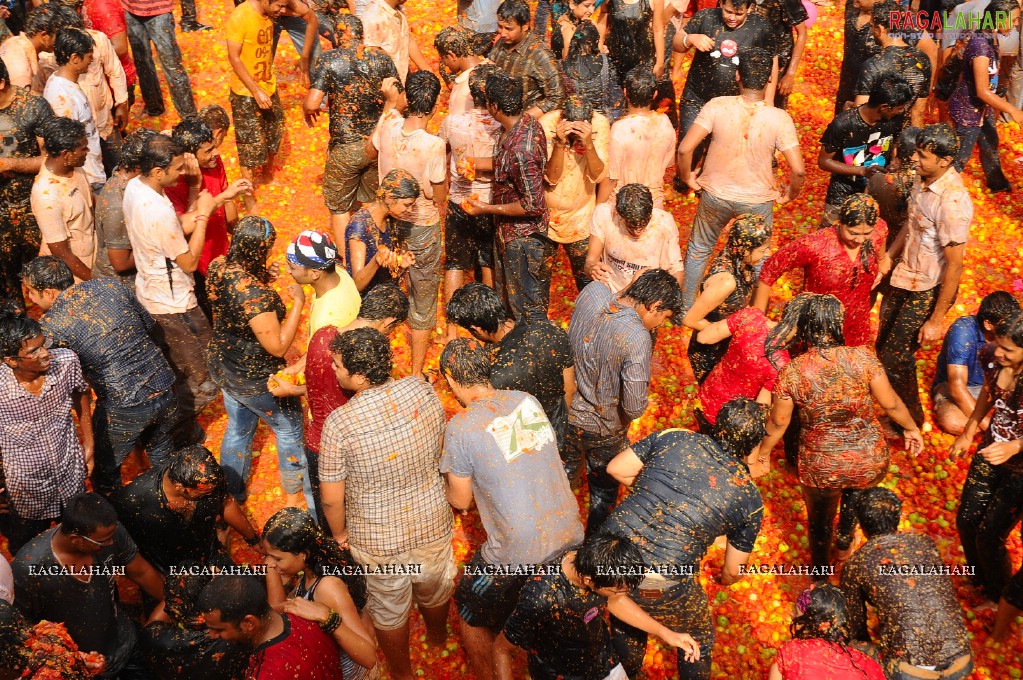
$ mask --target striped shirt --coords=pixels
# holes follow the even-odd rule
[[[430,385],[418,378],[408,377],[359,392],[327,418],[323,426],[319,472],[321,483],[345,482],[345,516],[351,544],[362,551],[385,557],[404,552],[440,539],[452,531],[452,518],[439,468],[442,440],[446,422],[443,406]]]
[[[126,12],[139,17],[149,17],[172,13],[175,3],[171,0],[121,0],[121,4]]]
[[[608,285],[593,281],[578,297],[569,328],[569,337],[575,359],[575,375],[577,392],[569,408],[569,423],[591,433],[606,436],[625,431],[632,420],[640,417],[647,407],[651,357],[653,346],[652,338],[634,309],[620,304]]]
[[[545,113],[562,108],[565,95],[558,64],[550,50],[543,41],[534,31],[530,31],[515,47],[508,47],[503,40],[499,40],[491,50],[488,56],[500,69],[509,75],[522,81],[524,110],[536,107]]]

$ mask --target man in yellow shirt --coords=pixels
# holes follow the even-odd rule
[[[233,70],[230,88],[230,100],[234,121],[239,162],[243,178],[252,180],[255,185],[272,182],[274,159],[282,140],[284,113],[277,91],[276,79],[273,69],[273,21],[282,15],[288,7],[288,0],[246,0],[232,11],[225,25],[229,61]]]
[[[307,230],[300,233],[287,248],[287,269],[298,284],[312,286],[314,291],[309,320],[309,339],[323,326],[330,325],[343,329],[357,317],[361,304],[361,298],[353,280],[343,268],[338,268],[338,250],[327,234],[311,230]]]

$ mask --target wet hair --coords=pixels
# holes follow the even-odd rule
[[[24,266],[21,271],[21,278],[27,282],[30,287],[38,291],[42,291],[50,289],[60,291],[70,288],[74,283],[74,277],[68,265],[61,259],[51,256],[38,256]]]
[[[595,25],[589,21],[582,21],[576,28],[570,41],[567,57],[568,61],[574,61],[582,56],[593,55],[599,54],[599,33]]]
[[[891,72],[881,78],[873,85],[869,94],[868,105],[873,108],[884,106],[895,108],[908,104],[915,98],[912,87],[903,75],[897,72]]]
[[[746,262],[746,256],[769,241],[772,234],[772,229],[763,216],[755,213],[747,213],[739,216],[733,221],[729,230],[725,246],[714,261],[705,280],[715,273],[726,271],[732,275],[738,284],[742,283],[749,287],[753,285],[757,276],[756,267]]]
[[[822,584],[811,589],[806,597],[805,609],[793,619],[790,628],[793,639],[820,639],[840,645],[849,639],[848,614],[844,595],[841,589],[829,584]]]
[[[54,25],[57,30],[64,28],[73,28],[83,30],[85,29],[85,23],[82,17],[76,9],[70,5],[60,1],[55,8],[54,21]]]
[[[495,44],[495,34],[489,33],[483,33],[475,32],[473,42],[473,54],[476,56],[486,57]]]
[[[590,102],[575,95],[571,95],[566,98],[562,113],[562,119],[569,122],[590,122],[593,116],[593,108]]]
[[[810,307],[815,293],[801,293],[793,298],[786,304],[780,321],[775,327],[769,330],[765,342],[765,353],[770,363],[776,369],[780,369],[777,361],[779,352],[791,349],[796,343],[808,318],[807,311]]]
[[[523,0],[503,0],[498,7],[496,12],[498,20],[512,20],[520,26],[525,26],[530,23],[531,15],[529,5]]]
[[[977,314],[977,321],[981,324],[987,322],[997,329],[1003,321],[1016,315],[1020,310],[1020,304],[1011,294],[1005,291],[996,291],[984,297],[981,302]]]
[[[305,553],[306,568],[321,576],[344,572],[344,568],[350,566],[354,560],[339,545],[332,537],[326,535],[313,517],[306,511],[293,507],[285,507],[270,517],[264,525],[262,533],[263,537],[274,549],[292,554]],[[366,602],[366,587],[364,577],[360,575],[338,576],[344,581],[357,608],[362,609]]]
[[[394,318],[394,326],[404,322],[408,319],[410,304],[408,298],[398,285],[391,283],[383,283],[372,287],[365,295],[362,301],[358,315],[359,318],[371,321],[378,321],[389,318]]]
[[[441,372],[462,387],[470,387],[480,385],[490,385],[491,356],[489,350],[478,340],[467,338],[456,338],[448,343],[444,348],[440,357],[440,368]]]
[[[625,587],[631,589],[637,587],[643,579],[644,565],[642,553],[630,538],[614,533],[599,531],[586,539],[576,552],[574,566],[579,576],[590,579],[595,589]]]
[[[209,450],[202,445],[194,445],[185,448],[173,454],[172,460],[167,469],[168,477],[171,482],[179,484],[188,489],[195,489],[202,485],[221,487],[225,482],[225,474],[223,469]]]
[[[630,285],[622,292],[622,296],[627,296],[637,303],[642,304],[649,309],[654,305],[659,303],[662,310],[671,310],[673,318],[680,319],[684,305],[681,288],[675,277],[663,269],[656,268],[645,271]]]
[[[719,7],[725,4],[729,4],[736,10],[744,10],[750,7],[753,1],[754,0],[720,0]]]
[[[168,135],[158,134],[146,140],[139,158],[139,169],[143,175],[148,175],[155,169],[167,170],[173,162],[176,157],[181,156],[184,152],[180,146]]]
[[[619,190],[615,200],[615,211],[630,225],[648,224],[652,216],[653,206],[652,193],[646,185],[638,183],[632,183],[626,185]]]
[[[638,108],[651,107],[657,90],[657,81],[652,69],[646,66],[637,66],[627,73],[624,80],[624,89],[628,103],[633,107]]]
[[[797,336],[797,342],[801,342],[810,348],[821,349],[844,345],[845,341],[843,332],[844,310],[841,302],[835,296],[828,294],[813,294],[806,312],[805,323],[800,327]]]
[[[239,220],[232,234],[231,242],[226,257],[227,262],[238,266],[265,284],[269,281],[270,275],[266,265],[267,258],[276,238],[276,231],[271,222],[264,217],[249,215]]]
[[[165,609],[175,625],[194,630],[202,630],[203,626],[201,617],[202,613],[197,607],[197,600],[204,587],[217,577],[209,570],[204,571],[202,567],[217,567],[224,568],[234,565],[227,556],[216,556],[204,565],[195,560],[189,559],[179,562],[177,575],[168,576],[164,583]]]
[[[58,66],[63,66],[69,63],[73,56],[83,57],[94,50],[95,43],[92,37],[82,29],[70,27],[64,27],[57,30],[53,53]]]
[[[364,39],[364,29],[363,24],[360,18],[352,14],[345,13],[335,15],[335,31],[346,40],[361,43]]]
[[[925,126],[916,137],[916,149],[926,151],[933,154],[939,158],[955,158],[959,150],[959,139],[952,126],[946,123],[939,123]]]
[[[200,147],[213,141],[213,132],[199,116],[191,116],[186,118],[173,128],[172,139],[187,153],[196,154]]]
[[[503,72],[497,72],[487,77],[485,87],[488,104],[492,104],[503,114],[507,116],[517,116],[522,114],[524,108],[523,97],[523,86],[521,81]]]
[[[720,410],[710,436],[717,443],[719,447],[736,458],[746,459],[766,436],[766,427],[768,415],[768,406],[747,398],[736,398],[727,402]]]
[[[992,0],[983,11],[980,26],[982,31],[988,31],[993,32],[1003,29],[1008,28],[1005,24],[1006,20],[1011,20],[1011,13],[1020,8],[1019,3],[1014,0]]]
[[[908,163],[915,152],[918,136],[921,132],[921,128],[914,126],[907,126],[901,133],[896,143],[895,154],[902,164]]]
[[[118,160],[118,166],[123,169],[129,171],[135,171],[139,169],[141,155],[146,141],[159,133],[148,128],[137,128],[126,135],[120,149]]]
[[[74,152],[87,137],[86,126],[80,121],[63,117],[54,117],[44,125],[42,132],[44,142],[43,146],[47,156],[56,157],[66,152]]]
[[[230,126],[230,118],[226,111],[222,106],[214,104],[210,104],[199,110],[197,115],[199,119],[203,121],[211,131],[220,130],[227,130]]]
[[[446,308],[446,315],[448,320],[467,330],[476,327],[489,334],[495,333],[505,321],[511,318],[509,312],[500,296],[493,288],[478,282],[471,282],[455,290]]]
[[[451,55],[457,58],[466,58],[474,54],[474,43],[476,39],[475,32],[460,26],[449,26],[440,30],[435,37],[434,46],[440,56]]]
[[[75,535],[87,537],[101,527],[108,527],[118,524],[118,516],[112,504],[104,497],[96,493],[79,493],[68,500],[61,515],[60,532],[65,535]]]
[[[1001,321],[996,328],[996,335],[1009,340],[1018,347],[1023,347],[1023,313],[1015,313]]]
[[[22,311],[16,311],[6,306],[0,308],[0,358],[14,358],[18,356],[22,349],[24,343],[42,335],[42,329],[38,321],[28,316]]]
[[[897,532],[901,514],[902,502],[896,494],[890,490],[882,487],[873,487],[860,492],[855,501],[855,514],[867,538]]]
[[[841,205],[839,213],[839,222],[843,225],[849,227],[865,224],[875,229],[880,213],[880,209],[875,199],[870,195],[863,193],[850,195]],[[858,262],[862,266],[863,275],[870,275],[870,259],[875,250],[872,240],[867,239],[859,249]],[[855,287],[860,270],[854,269],[853,276],[853,286]]]
[[[10,85],[9,73],[5,64],[2,58],[0,58],[0,82],[2,82],[6,85]]]
[[[365,377],[372,386],[382,385],[389,379],[393,366],[393,354],[387,337],[373,328],[364,327],[343,332],[333,339],[330,345],[331,354],[339,355],[341,363],[350,375]]]
[[[246,616],[253,616],[259,619],[266,617],[271,611],[266,592],[265,581],[262,577],[242,575],[225,575],[217,578],[206,585],[199,595],[197,604],[200,611],[205,614],[218,610],[222,622],[231,624],[237,627]]]
[[[492,64],[479,64],[471,70],[468,80],[469,91],[475,108],[485,109],[487,107],[486,86],[487,80],[490,76],[500,72],[498,68]]]
[[[773,65],[773,55],[761,48],[752,46],[741,49],[738,70],[737,68],[742,87],[757,91],[765,89],[770,79]]]
[[[35,36],[43,34],[55,35],[60,27],[58,20],[60,16],[58,12],[59,3],[45,3],[29,11],[26,16],[23,28],[24,34],[29,37]]]
[[[895,33],[891,27],[891,20],[893,16],[901,15],[902,9],[901,5],[893,0],[885,0],[875,3],[871,11],[871,23],[876,26],[883,27],[891,33]]]
[[[392,200],[401,199],[418,198],[421,192],[420,186],[416,178],[407,171],[399,168],[396,168],[387,173],[379,184],[378,195],[382,198],[388,198]]]
[[[405,92],[408,104],[406,116],[427,116],[432,113],[436,105],[441,86],[439,79],[430,71],[420,70],[409,74],[405,83]]]

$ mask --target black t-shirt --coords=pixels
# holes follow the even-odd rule
[[[210,344],[208,365],[212,379],[227,392],[241,396],[254,396],[265,393],[267,377],[286,366],[285,360],[272,355],[262,346],[250,325],[250,320],[263,313],[275,313],[279,321],[284,321],[286,309],[279,295],[270,287],[236,265],[228,263],[223,256],[211,262],[207,276],[207,293],[213,312],[214,319]]]
[[[165,574],[169,572],[170,566],[186,560],[205,564],[220,553],[221,545],[217,539],[215,523],[223,509],[227,492],[225,483],[197,500],[190,519],[170,509],[162,485],[165,468],[154,468],[141,475],[117,492],[112,500],[125,527],[135,540],[142,555],[157,569]]]
[[[603,528],[631,537],[643,553],[647,567],[669,569],[695,569],[717,536],[726,535],[730,544],[742,552],[751,552],[760,529],[763,516],[763,505],[760,493],[742,462],[721,449],[711,437],[679,429],[671,429],[652,434],[631,447],[644,466],[635,481],[631,493],[614,509]]]
[[[37,140],[42,137],[42,127],[54,117],[51,106],[44,98],[31,94],[27,89],[15,88],[16,92],[13,100],[7,107],[0,109],[0,158],[27,158],[41,156],[41,150]],[[16,218],[11,212],[11,206],[28,207],[35,175],[31,174],[13,173],[0,173],[0,205],[4,206],[0,216],[0,221]]]
[[[141,638],[142,651],[157,680],[236,680],[242,678],[249,661],[249,651],[242,646],[220,640],[211,640],[204,627],[195,628],[168,622],[159,621],[151,623],[144,628]]]
[[[519,322],[498,344],[491,370],[491,382],[496,389],[523,391],[535,397],[540,403],[556,432],[563,435],[567,422],[567,410],[564,398],[564,370],[575,365],[567,332],[550,322],[530,323]]]
[[[863,26],[857,27],[858,19],[858,11],[853,0],[847,0],[844,22],[844,54],[839,76],[839,84],[836,96],[836,111],[840,111],[846,101],[854,100],[854,93],[857,80],[867,59],[879,53],[881,47],[873,38],[870,21],[866,22]]]
[[[102,547],[93,557],[93,572],[87,583],[77,577],[59,572],[62,568],[51,548],[51,539],[59,526],[42,533],[23,546],[12,563],[16,595],[16,605],[27,619],[33,623],[43,620],[64,622],[71,637],[81,651],[94,651],[103,654],[106,660],[105,676],[114,677],[125,665],[137,639],[136,628],[119,601],[115,569],[127,566],[138,554],[137,547],[123,526],[118,525],[111,545]]]
[[[604,680],[617,664],[611,645],[610,629],[607,617],[607,599],[595,593],[575,587],[559,570],[556,574],[531,577],[521,589],[516,607],[504,626],[503,633],[511,643],[527,651],[529,672],[532,680]],[[565,552],[546,564],[560,566]]]
[[[777,52],[774,33],[769,23],[761,17],[751,14],[742,25],[730,30],[724,22],[719,7],[697,11],[685,28],[685,33],[692,35],[700,34],[706,35],[715,41],[715,48],[709,52],[695,51],[683,93],[683,99],[706,102],[715,97],[724,96],[736,96],[740,93],[736,75],[742,48],[754,46],[765,49],[774,56]]]
[[[831,121],[821,138],[821,145],[824,150],[835,154],[835,161],[859,167],[878,165],[885,168],[889,166],[894,149],[895,142],[903,127],[904,116],[898,116],[886,121],[882,120],[872,127],[863,120],[858,107],[840,113]],[[826,201],[828,205],[840,206],[849,195],[866,192],[867,182],[866,177],[832,174],[828,187]]]
[[[384,98],[379,88],[384,78],[399,76],[393,61],[381,48],[360,46],[356,48],[344,48],[327,51],[320,56],[316,63],[311,83],[311,89],[320,90],[328,95],[330,145],[351,143],[363,140],[372,133],[383,110]]]
[[[855,95],[869,95],[873,86],[885,76],[895,73],[901,74],[909,83],[913,89],[915,98],[925,98],[929,96],[931,77],[931,65],[929,59],[920,49],[908,46],[890,46],[882,50],[880,54],[870,57],[864,65],[855,90]]]
[[[787,65],[794,46],[793,28],[809,19],[808,14],[800,0],[764,0],[760,3],[754,2],[750,7],[750,12],[755,15],[763,17],[771,27],[774,34],[779,57]]]

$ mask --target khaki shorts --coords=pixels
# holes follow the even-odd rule
[[[373,566],[392,565],[422,565],[418,575],[386,575],[366,574],[367,598],[366,610],[368,610],[376,628],[380,630],[395,630],[406,624],[414,600],[420,607],[429,608],[441,606],[450,600],[455,587],[454,579],[456,572],[452,545],[453,535],[449,533],[441,539],[399,554],[383,557],[364,552],[353,545],[349,547],[356,564]]]
[[[367,203],[375,199],[378,186],[378,166],[376,160],[370,160],[366,155],[366,144],[364,139],[346,144],[334,144],[329,147],[325,168],[323,184],[323,192],[325,204],[331,214],[338,215],[351,211],[355,202]]]
[[[255,98],[236,94],[232,92],[229,97],[235,130],[237,150],[240,166],[247,168],[255,168],[267,163],[269,156],[278,152],[283,137],[284,113],[277,91],[270,97],[272,105],[270,109],[260,109]]]
[[[409,327],[414,330],[431,330],[435,328],[438,318],[438,297],[441,279],[441,261],[442,241],[440,224],[425,226],[412,225],[410,222],[398,221],[396,230],[401,234],[408,234],[405,240],[409,250],[415,255],[415,262],[409,270],[409,296],[410,308],[408,318]]]

